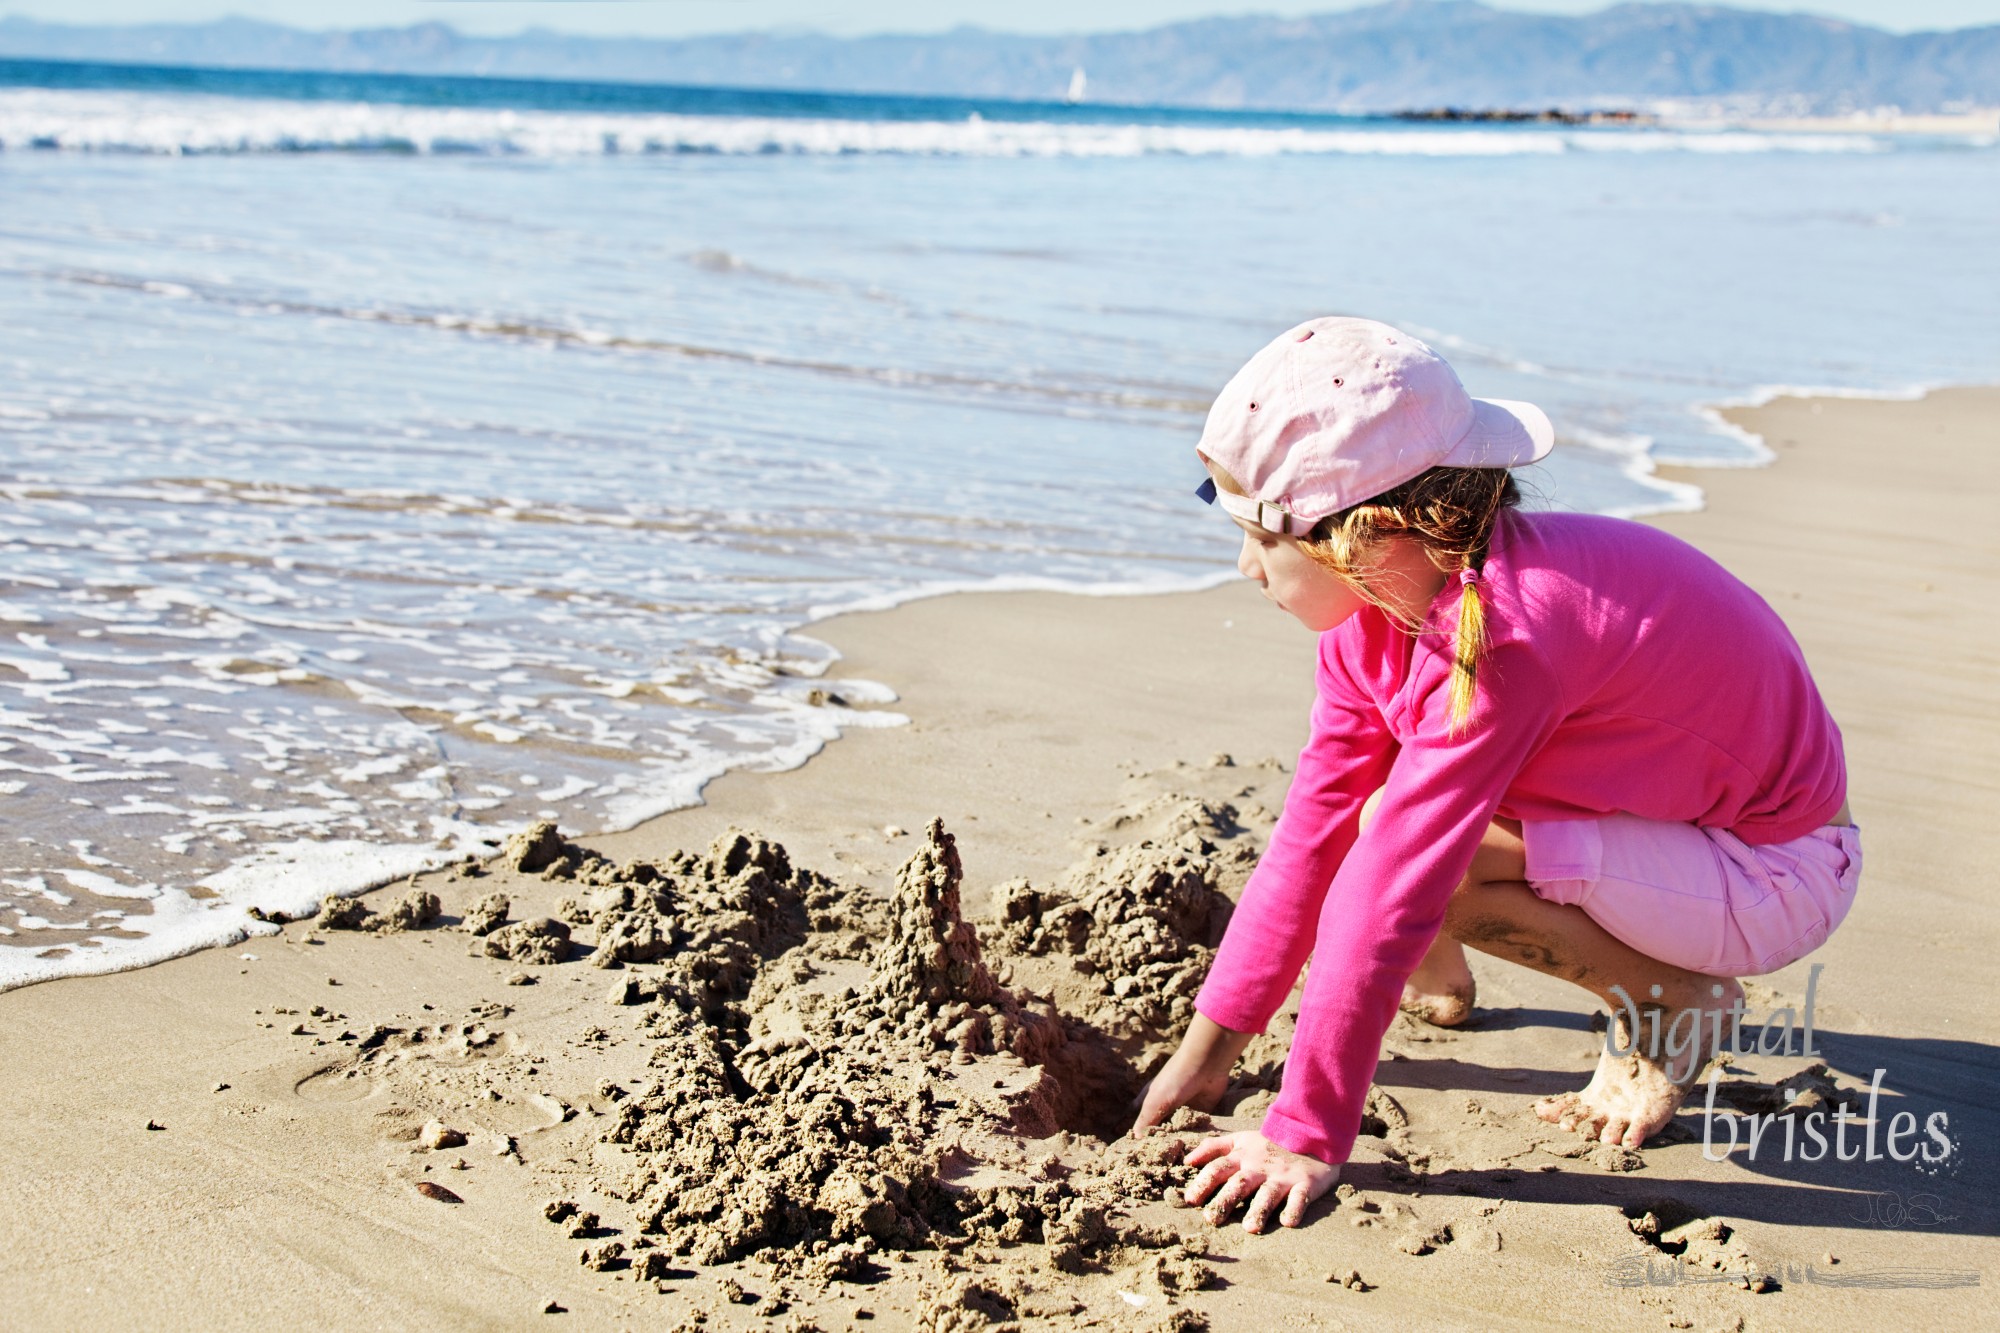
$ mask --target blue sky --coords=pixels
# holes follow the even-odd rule
[[[311,28],[399,25],[439,18],[469,32],[510,33],[532,25],[590,33],[668,35],[800,26],[844,34],[891,31],[938,31],[966,22],[1010,31],[1045,32],[1142,28],[1199,16],[1250,12],[1296,14],[1357,7],[1353,0],[1014,0],[1001,4],[971,0],[341,0],[337,5],[323,0],[0,0],[0,14],[76,23],[196,22],[236,14]],[[2000,0],[1737,0],[1738,7],[1810,12],[1899,31],[2000,23]],[[1552,13],[1584,13],[1604,8],[1609,0],[1502,0],[1498,7]]]

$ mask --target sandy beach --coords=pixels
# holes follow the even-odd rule
[[[960,595],[825,623],[814,632],[845,655],[830,675],[889,682],[909,727],[852,731],[797,771],[718,779],[703,804],[613,836],[517,841],[502,857],[365,894],[359,930],[308,918],[271,935],[117,976],[57,981],[0,994],[0,1326],[22,1327],[988,1328],[1980,1328],[1992,1325],[2000,1020],[1983,1000],[1996,949],[1994,792],[2000,791],[2000,573],[1989,501],[2000,483],[2000,389],[1952,389],[1915,402],[1785,398],[1727,415],[1778,453],[1772,467],[1685,474],[1708,494],[1704,511],[1653,520],[1716,556],[1775,605],[1800,639],[1843,732],[1868,865],[1854,913],[1813,958],[1747,984],[1753,1013],[1812,1006],[1819,1055],[1750,1056],[1726,1068],[1714,1123],[1782,1105],[1866,1107],[1948,1118],[1945,1160],[1786,1160],[1767,1136],[1757,1158],[1706,1159],[1699,1104],[1642,1153],[1592,1146],[1532,1116],[1535,1099],[1582,1085],[1601,1047],[1584,992],[1476,955],[1481,1014],[1455,1032],[1399,1021],[1386,1039],[1370,1120],[1341,1185],[1302,1229],[1256,1238],[1166,1202],[1207,1116],[1140,1143],[1109,1138],[1144,1072],[1171,1048],[1214,940],[1282,801],[1311,695],[1312,638],[1242,585],[1162,598]],[[1212,1124],[1248,1129],[1270,1101],[1287,1018],[1245,1057],[1243,1085]]]

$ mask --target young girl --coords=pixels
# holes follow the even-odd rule
[[[1312,957],[1281,1092],[1259,1130],[1211,1137],[1188,1160],[1203,1167],[1186,1192],[1218,1224],[1247,1201],[1246,1230],[1299,1225],[1310,1202],[1333,1186],[1353,1144],[1383,1036],[1399,1007],[1446,1027],[1471,1016],[1474,988],[1463,945],[1577,983],[1618,1014],[1617,987],[1665,1028],[1680,1011],[1726,1011],[1742,997],[1734,977],[1773,971],[1816,949],[1849,911],[1861,867],[1858,836],[1847,815],[1842,744],[1793,638],[1766,602],[1678,538],[1634,522],[1582,514],[1521,512],[1509,468],[1543,458],[1554,440],[1549,420],[1533,405],[1470,399],[1449,366],[1423,343],[1373,321],[1323,317],[1289,331],[1258,353],[1222,390],[1198,448],[1213,480],[1203,488],[1244,530],[1239,566],[1280,607],[1320,634],[1316,707],[1283,813],[1227,930],[1182,1045],[1147,1088],[1134,1132],[1145,1132],[1178,1106],[1213,1107],[1243,1049],[1277,1011]],[[1588,1087],[1537,1105],[1541,1118],[1634,1149],[1669,1122],[1714,1048],[1705,1013],[1700,1048],[1665,1061],[1619,1030],[1629,1055],[1606,1053]]]

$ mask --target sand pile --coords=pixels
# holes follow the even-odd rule
[[[974,1241],[1051,1243],[1058,1267],[1081,1272],[1118,1248],[1165,1249],[1180,1238],[1122,1229],[1110,1214],[1122,1196],[1159,1197],[1186,1146],[1176,1138],[1105,1153],[1064,1132],[1065,1122],[1091,1113],[1077,1089],[1132,1088],[1135,1076],[1103,1036],[1041,997],[1012,990],[996,979],[960,906],[962,872],[953,837],[934,821],[885,904],[790,865],[782,847],[741,835],[722,841],[704,858],[680,857],[645,885],[608,885],[590,917],[600,939],[594,961],[660,965],[642,984],[657,1081],[624,1102],[605,1140],[633,1149],[635,1168],[602,1190],[631,1204],[638,1227],[675,1253],[706,1265],[762,1254],[783,1269],[825,1279],[861,1277],[879,1252]],[[856,940],[879,940],[859,969]]]
[[[1682,1267],[1702,1273],[1739,1273],[1745,1288],[1760,1293],[1776,1289],[1776,1284],[1745,1246],[1743,1235],[1723,1219],[1707,1214],[1701,1208],[1680,1198],[1664,1197],[1627,1205],[1624,1210],[1630,1230],[1652,1252],[1678,1260]]]
[[[1077,1013],[1128,1047],[1126,1054],[1143,1067],[1163,1058],[1193,1015],[1193,1004],[1232,904],[1220,890],[1227,870],[1209,833],[1219,833],[1235,812],[1191,798],[1180,798],[1176,813],[1188,826],[1169,843],[1146,841],[1098,853],[1071,869],[1060,888],[1040,891],[1024,880],[1003,885],[998,892],[997,944],[1011,954],[1065,956],[1076,973],[1094,983],[1077,987]]]

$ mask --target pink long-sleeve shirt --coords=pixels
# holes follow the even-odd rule
[[[1372,607],[1322,635],[1311,731],[1270,843],[1244,891],[1198,1000],[1197,1010],[1229,1030],[1263,1030],[1313,957],[1281,1092],[1262,1129],[1279,1146],[1338,1164],[1350,1154],[1383,1036],[1396,1013],[1402,988],[1439,931],[1446,905],[1495,814],[1533,820],[1591,819],[1616,812],[1727,829],[1754,846],[1789,841],[1825,824],[1844,802],[1846,777],[1840,736],[1815,687],[1798,644],[1768,603],[1713,561],[1677,538],[1636,522],[1590,515],[1506,512],[1499,522],[1482,575],[1489,642],[1469,727],[1450,735],[1448,697],[1459,587],[1454,580],[1432,606],[1430,628],[1413,638]],[[1378,787],[1384,795],[1366,834],[1358,834],[1359,808]]]

